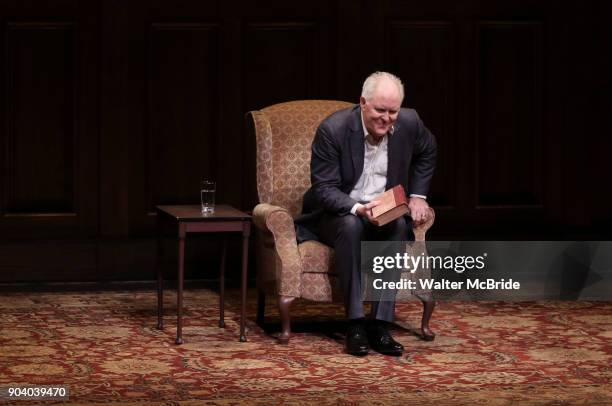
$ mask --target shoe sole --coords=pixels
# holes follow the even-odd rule
[[[369,352],[359,353],[353,353],[345,352],[349,355],[361,357],[365,356],[369,354]]]

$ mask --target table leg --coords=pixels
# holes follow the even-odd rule
[[[182,321],[183,299],[184,270],[184,258],[185,236],[184,225],[179,223],[178,255],[178,270],[177,293],[177,333],[176,344],[183,344],[182,335]]]
[[[220,309],[219,324],[220,329],[225,327],[224,316],[224,303],[225,281],[225,271],[226,261],[227,241],[227,237],[225,234],[223,237],[222,256],[221,255],[220,277],[220,300],[219,307]]]
[[[242,263],[241,286],[241,308],[240,331],[240,342],[246,342],[247,340],[245,332],[246,308],[247,279],[248,255],[248,249],[250,230],[250,222],[243,222],[243,233],[242,256]]]
[[[157,244],[157,256],[156,260],[157,272],[157,310],[158,312],[157,329],[163,330],[163,279],[162,264],[163,254],[162,256],[163,241],[161,233],[162,232],[161,227],[160,213],[158,213],[157,216],[158,231]]]

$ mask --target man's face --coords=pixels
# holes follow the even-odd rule
[[[360,104],[362,112],[364,124],[369,133],[377,139],[382,138],[393,126],[398,116],[402,101],[397,87],[393,82],[387,81],[380,81],[369,101],[362,97],[360,99]]]

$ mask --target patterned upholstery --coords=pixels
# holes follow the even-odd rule
[[[267,203],[286,208],[294,218],[301,212],[302,198],[304,193],[310,186],[310,165],[311,145],[315,132],[321,121],[334,112],[341,109],[353,106],[353,104],[337,101],[307,100],[276,104],[259,111],[251,113],[255,124],[257,155],[257,187],[260,203]]]
[[[306,241],[298,246],[298,250],[301,257],[302,258],[303,272],[308,273],[335,273],[334,264],[334,250],[331,248],[317,241]]]
[[[334,272],[334,250],[314,240],[297,245],[293,220],[301,211],[303,194],[310,186],[310,167],[311,145],[316,130],[322,120],[337,110],[353,106],[348,102],[319,100],[305,100],[277,104],[250,113],[256,138],[257,155],[256,160],[257,189],[260,203],[254,209],[253,216],[256,237],[257,279],[259,289],[270,294],[301,298],[325,302],[342,300],[338,279]],[[424,239],[425,233],[433,221],[433,209],[431,219],[421,227],[414,229],[416,240]]]
[[[323,273],[304,273],[302,283],[303,285],[302,298],[309,300],[320,302],[342,302],[341,288],[339,278],[329,274]]]
[[[268,273],[273,270],[273,274],[266,279],[276,281],[278,292],[283,295],[288,296],[300,297],[301,287],[301,276],[303,272],[302,260],[298,250],[293,219],[289,214],[287,210],[278,206],[263,203],[256,206],[253,213],[253,216],[256,227],[266,233],[272,234],[274,241],[274,247],[258,247],[258,249],[273,249],[276,255],[267,255],[268,261],[260,264],[264,268],[259,268],[260,271],[264,270]],[[270,261],[274,257],[274,262]]]
[[[333,250],[320,242],[310,241],[297,246],[293,218],[300,214],[303,195],[310,186],[310,166],[311,144],[320,122],[335,111],[352,106],[354,104],[339,101],[305,100],[277,104],[251,113],[255,131],[257,154],[256,160],[257,188],[260,203],[254,208],[253,217],[256,228],[256,247],[259,288],[269,293],[329,302],[333,299],[332,286],[336,286],[335,276],[326,274],[333,270]]]

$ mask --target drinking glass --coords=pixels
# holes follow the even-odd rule
[[[215,181],[209,180],[203,180],[201,183],[201,211],[203,215],[210,215],[214,214],[215,206],[215,201],[216,185]]]

